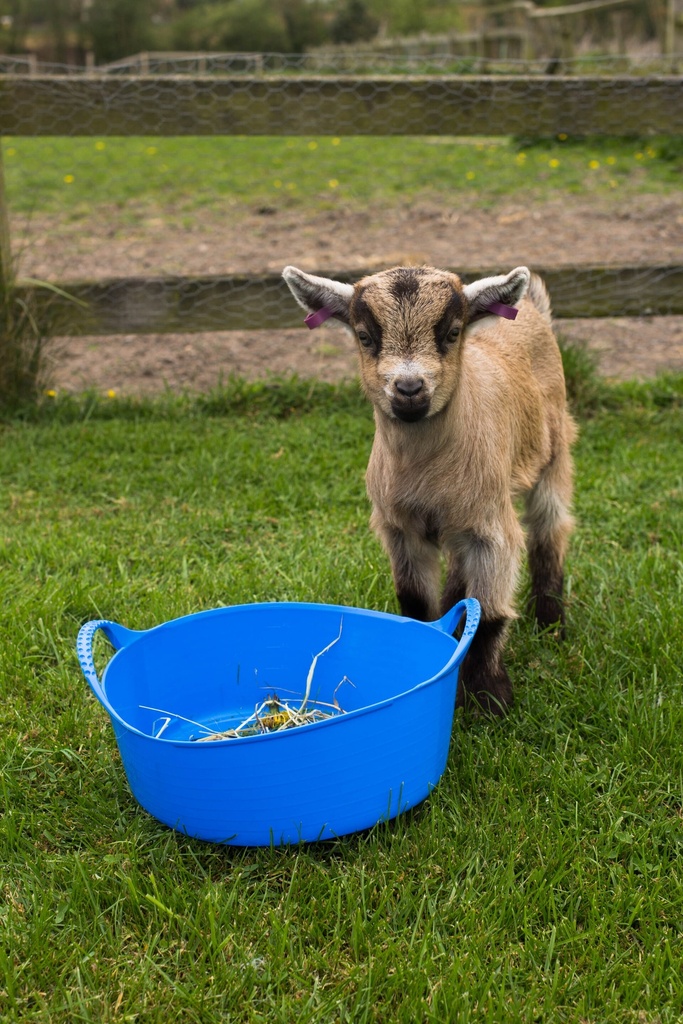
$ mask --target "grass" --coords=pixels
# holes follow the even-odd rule
[[[664,378],[647,385],[585,385],[586,367],[572,370],[584,414],[577,451],[577,528],[568,568],[570,638],[560,647],[518,621],[508,651],[518,702],[504,724],[456,718],[447,773],[429,801],[394,823],[334,842],[293,849],[241,850],[205,845],[164,829],[137,807],[128,790],[108,720],[87,689],[74,654],[79,624],[102,615],[137,629],[220,603],[286,599],[349,603],[396,610],[386,560],[368,529],[363,473],[372,434],[371,413],[354,388],[287,382],[252,386],[237,382],[205,399],[167,397],[141,403],[87,397],[58,400],[0,425],[1,701],[3,902],[0,906],[0,1017],[49,1024],[83,1021],[187,1022],[536,1021],[671,1023],[683,1019],[683,700],[679,667],[683,662],[683,469],[683,377]]]
[[[404,202],[424,194],[462,195],[479,204],[491,202],[503,196],[530,194],[548,198],[560,191],[626,196],[677,189],[680,179],[680,153],[668,139],[638,140],[583,140],[557,139],[538,145],[506,139],[464,141],[451,138],[335,137],[287,138],[242,137],[210,138],[154,138],[21,138],[4,140],[5,169],[9,207],[17,214],[65,212],[72,217],[92,216],[94,207],[135,202],[134,217],[140,216],[140,209],[162,207],[177,214],[189,213],[220,201],[248,205],[328,206],[337,202]]]

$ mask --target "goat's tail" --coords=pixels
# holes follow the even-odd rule
[[[532,273],[527,291],[527,295],[539,311],[548,321],[552,321],[552,311],[550,297],[544,282],[538,274]]]

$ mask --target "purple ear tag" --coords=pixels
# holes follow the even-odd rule
[[[518,314],[519,310],[512,306],[494,301],[489,304],[471,317],[470,322],[476,322],[490,315],[498,316],[510,320],[515,320]]]
[[[331,317],[335,315],[333,310],[328,307],[324,306],[319,310],[308,314],[304,320],[304,322],[309,329],[313,329],[318,327]]]
[[[519,312],[517,308],[498,302],[491,302],[486,308],[487,312],[510,320],[515,320]]]

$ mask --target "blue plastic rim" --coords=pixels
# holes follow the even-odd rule
[[[188,615],[145,631],[135,631],[104,619],[87,622],[78,633],[77,652],[85,679],[110,716],[130,787],[137,801],[158,820],[186,834],[209,841],[246,846],[276,845],[334,838],[392,818],[426,798],[442,776],[448,755],[459,668],[476,631],[481,611],[475,599],[465,599],[434,624],[350,607],[297,603],[269,603],[234,606]],[[301,699],[315,658],[310,701],[341,705],[342,712],[327,720],[284,731],[236,739],[196,742],[199,735],[236,727],[270,694],[297,704]],[[100,679],[93,661],[93,638],[101,629],[116,650]],[[451,635],[461,626],[459,640]]]

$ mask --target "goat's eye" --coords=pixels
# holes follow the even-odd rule
[[[449,331],[447,337],[447,341],[452,342],[457,341],[460,335],[460,326],[453,326]]]
[[[365,347],[370,347],[372,344],[372,340],[370,336],[367,332],[363,331],[358,331],[357,336],[360,343]]]

